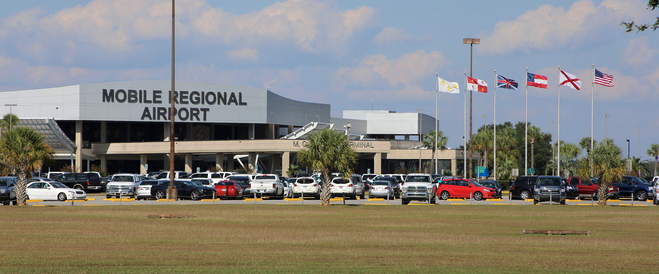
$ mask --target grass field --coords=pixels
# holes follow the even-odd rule
[[[239,273],[423,273],[428,272],[447,273],[657,273],[658,257],[659,208],[651,207],[508,206],[333,206],[329,207],[292,205],[210,205],[176,206],[143,206],[59,207],[0,207],[0,273],[193,273],[206,272]],[[522,229],[556,229],[591,230],[591,236],[555,236],[522,234]],[[148,219],[149,214],[192,214],[197,218],[175,219]]]

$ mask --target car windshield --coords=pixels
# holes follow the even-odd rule
[[[365,180],[369,180],[374,178],[378,175],[372,174],[368,174],[370,175],[363,175],[363,179]]]
[[[481,182],[480,184],[483,186],[487,187],[496,188],[495,183],[493,182]]]
[[[406,182],[431,182],[430,177],[431,176],[423,175],[408,175],[407,178]]]
[[[336,179],[332,181],[332,183],[337,184],[346,184],[350,183],[350,181],[346,179]]]
[[[255,179],[276,179],[276,176],[270,175],[258,175],[260,176],[255,176]]]
[[[473,180],[468,180],[475,186],[483,186],[477,182]]]
[[[389,184],[388,182],[380,181],[376,181],[372,183],[373,186],[377,186],[380,185],[384,186],[388,186]]]
[[[315,180],[308,178],[304,178],[306,179],[297,179],[296,183],[299,184],[310,184],[315,183]]]
[[[8,181],[7,183],[6,179],[0,179],[0,187],[7,187],[8,185]]]
[[[630,177],[630,178],[633,182],[635,184],[650,184],[636,177]]]
[[[194,174],[190,177],[193,178],[208,178],[208,175],[206,174]]]
[[[133,182],[133,176],[127,175],[115,175],[117,176],[113,176],[112,179],[113,182]]]
[[[143,181],[139,184],[142,185],[158,185],[159,183],[159,181],[151,180],[147,181]]]
[[[561,186],[562,184],[561,180],[558,178],[539,178],[537,184],[539,186]]]
[[[68,188],[67,186],[59,182],[50,182],[51,185],[55,188]]]
[[[200,179],[193,179],[190,181],[198,183],[205,185],[210,185],[211,183],[212,182],[208,179],[204,180]]]

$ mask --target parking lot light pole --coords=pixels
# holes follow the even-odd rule
[[[606,114],[605,117],[605,136],[604,140],[607,140],[607,119],[610,115],[611,114]]]
[[[422,137],[422,109],[414,109],[419,112],[419,172],[423,171],[422,170],[422,146],[423,142]]]
[[[470,98],[469,101],[469,154],[468,152],[469,158],[469,170],[467,174],[471,175],[473,168],[473,163],[471,155],[472,151],[472,118],[473,110],[472,112],[473,98],[473,91],[470,90],[469,95]],[[470,44],[470,77],[473,77],[473,44],[480,44],[480,38],[463,38],[463,44]],[[466,178],[471,178],[471,176],[470,176]]]
[[[168,190],[169,196],[176,201],[178,196],[176,187],[174,183],[175,177],[175,136],[175,68],[175,0],[172,0],[172,38],[171,45],[172,43],[171,60],[171,82],[170,99],[171,103],[170,120],[170,174],[169,172],[170,180]]]

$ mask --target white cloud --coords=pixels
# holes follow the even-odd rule
[[[432,40],[431,39],[430,35],[426,35],[422,37],[407,34],[404,30],[398,29],[392,27],[388,27],[383,29],[380,33],[377,34],[373,40],[376,43],[380,44],[384,44],[398,42],[405,42],[414,41],[419,42]]]
[[[362,89],[386,93],[390,100],[403,99],[409,99],[410,96],[425,96],[425,93],[433,92],[435,91],[425,91],[421,86],[421,82],[434,75],[435,72],[448,64],[448,61],[442,53],[435,51],[427,53],[422,50],[404,54],[396,59],[389,59],[383,55],[368,56],[362,59],[359,65],[355,67],[348,67],[340,68],[335,74],[334,81],[336,86],[340,89],[346,91]],[[361,91],[360,94],[351,94],[351,96],[358,96],[365,95]],[[370,92],[367,98],[373,94]]]
[[[227,56],[232,59],[240,61],[245,61],[254,62],[258,61],[258,50],[249,48],[243,48],[245,49],[236,50],[227,52]]]
[[[567,11],[562,7],[554,7],[550,5],[543,5],[534,10],[528,11],[512,21],[506,21],[497,23],[494,30],[490,33],[482,34],[482,44],[476,49],[487,54],[506,54],[516,51],[521,51],[529,53],[533,51],[550,51],[576,47],[585,43],[612,41],[616,31],[623,34],[624,30],[620,25],[620,21],[631,20],[651,20],[651,15],[646,9],[647,4],[640,0],[606,0],[596,7],[591,0],[584,0],[573,3]]]
[[[654,64],[654,57],[658,50],[653,49],[649,44],[647,35],[642,37],[632,37],[629,41],[626,48],[623,51],[623,59],[626,63],[635,67],[641,65],[650,64]]]

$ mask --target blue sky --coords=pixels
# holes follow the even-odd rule
[[[341,117],[343,110],[366,109],[384,109],[399,112],[412,112],[419,108],[433,117],[435,112],[435,71],[444,79],[458,82],[464,90],[464,72],[469,72],[469,46],[462,44],[462,38],[481,37],[481,44],[474,46],[473,76],[489,83],[489,94],[474,94],[473,116],[474,132],[485,122],[493,123],[494,70],[521,83],[518,91],[498,89],[497,94],[497,123],[525,121],[525,69],[549,77],[549,89],[529,88],[529,121],[546,132],[557,131],[558,66],[582,79],[582,91],[561,87],[561,140],[576,143],[583,137],[590,136],[592,64],[602,71],[614,76],[614,88],[595,86],[595,140],[603,140],[607,113],[607,135],[627,153],[627,138],[631,141],[631,156],[639,156],[639,129],[641,156],[648,159],[645,152],[651,143],[659,143],[659,122],[655,109],[658,101],[659,75],[658,57],[659,32],[625,33],[620,21],[652,22],[659,13],[646,10],[646,2],[638,0],[572,1],[507,1],[503,4],[490,1],[408,1],[342,0],[252,1],[179,0],[177,4],[177,80],[198,81],[264,88],[293,99],[331,104],[333,117]],[[0,91],[41,88],[86,83],[138,80],[169,80],[171,1],[165,0],[68,0],[48,1],[24,0],[5,2],[0,17]],[[448,146],[456,147],[463,143],[463,95],[440,94],[439,105],[440,128],[449,138]]]

